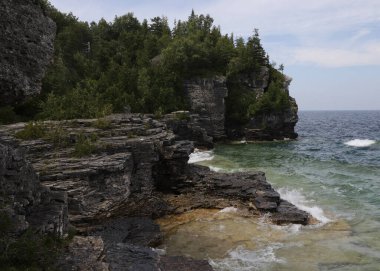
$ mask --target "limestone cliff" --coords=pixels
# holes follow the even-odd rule
[[[207,134],[217,140],[225,137],[225,108],[224,99],[229,94],[226,85],[226,78],[222,76],[217,76],[210,78],[198,78],[186,81],[185,84],[185,91],[190,103],[191,112],[199,115],[199,120],[201,127],[207,131]]]
[[[275,139],[280,140],[287,139],[294,139],[298,136],[295,132],[295,126],[298,120],[298,107],[295,99],[289,96],[289,87],[292,80],[291,78],[285,75],[283,85],[281,91],[284,92],[289,99],[289,107],[279,112],[275,110],[271,110],[270,112],[260,113],[251,118],[247,124],[239,127],[227,123],[228,134],[230,138],[244,138],[247,140],[271,140]],[[269,73],[269,69],[263,66],[260,72],[252,74],[249,78],[245,76],[241,78],[240,84],[254,92],[256,96],[257,102],[261,99],[268,87]]]
[[[247,120],[229,121],[229,117],[230,112],[226,111],[225,101],[230,99],[229,93],[232,93],[231,87],[244,89],[245,93],[253,96],[256,102],[260,101],[268,89],[270,81],[270,69],[267,67],[262,67],[259,71],[237,76],[234,80],[233,84],[228,83],[225,77],[198,78],[186,81],[185,84],[186,95],[190,102],[190,115],[198,116],[197,120],[200,127],[206,131],[207,135],[212,137],[215,140],[226,138],[234,140],[245,138],[247,140],[272,140],[277,139],[282,140],[287,138],[292,139],[298,138],[294,130],[298,119],[298,108],[295,99],[289,96],[289,86],[292,79],[284,75],[285,79],[281,90],[288,98],[289,106],[284,110],[279,111],[273,110],[256,114]],[[229,107],[239,107],[239,104],[234,104],[230,102]],[[246,119],[246,112],[241,117]],[[238,99],[245,99],[243,97]]]
[[[44,75],[48,65],[51,61],[53,54],[53,44],[55,36],[56,27],[54,22],[44,14],[39,4],[33,0],[2,0],[0,3],[0,31],[1,35],[0,50],[0,106],[15,104],[24,100],[25,98],[40,92],[41,84]]]
[[[52,233],[61,236],[67,232],[68,223],[67,210],[67,194],[63,191],[53,191],[41,185],[37,175],[31,165],[25,161],[22,151],[19,149],[13,149],[0,143],[0,213],[8,217],[12,226],[8,234],[14,236],[18,236],[29,228],[41,233]]]
[[[37,123],[33,129],[39,129],[45,132],[38,137],[20,139],[20,132],[32,128],[24,123],[9,125],[0,127],[0,141],[24,149],[27,158],[39,174],[42,184],[49,187],[55,197],[48,201],[51,205],[61,193],[67,193],[68,220],[81,233],[93,235],[87,239],[75,238],[73,243],[63,255],[64,259],[61,266],[69,270],[74,266],[81,271],[82,261],[101,270],[155,270],[175,270],[175,266],[187,265],[189,270],[211,270],[207,262],[188,259],[161,256],[147,246],[152,246],[160,242],[162,235],[150,220],[169,214],[178,214],[197,208],[223,208],[234,206],[246,211],[247,215],[258,216],[267,213],[275,224],[290,223],[307,224],[310,218],[307,213],[299,210],[293,205],[281,199],[279,195],[266,180],[264,173],[258,172],[226,174],[212,172],[207,168],[188,164],[189,155],[194,149],[192,141],[179,139],[163,122],[153,119],[150,115],[128,114],[112,115],[104,119],[78,120]],[[8,190],[18,194],[19,189],[14,187]],[[78,156],[79,148],[83,148],[87,151]],[[49,215],[51,209],[46,209],[42,214]],[[0,172],[5,176],[12,175],[6,172]],[[94,243],[93,250],[87,247]],[[106,255],[99,259],[96,255]],[[42,190],[48,188],[36,187]],[[86,260],[93,259],[91,263]]]

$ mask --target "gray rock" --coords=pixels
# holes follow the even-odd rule
[[[53,56],[53,44],[56,30],[56,26],[54,22],[44,14],[41,8],[36,1],[30,0],[2,0],[0,3],[0,31],[1,35],[0,50],[0,106],[9,105],[23,101],[25,98],[40,92],[41,85],[41,81],[48,65],[51,61]]]
[[[185,91],[190,103],[191,112],[199,115],[199,125],[206,130],[207,134],[216,140],[225,138],[225,105],[224,100],[228,93],[226,82],[226,78],[222,76],[216,76],[212,78],[196,78],[185,82]]]
[[[195,147],[200,148],[204,148],[211,149],[214,145],[212,137],[207,134],[207,132],[200,122],[199,114],[193,114],[188,111],[178,111],[165,115],[163,119],[169,129],[172,130],[175,135],[177,140],[188,140],[194,142]]]
[[[64,252],[61,256],[57,264],[57,269],[64,271],[109,271],[109,264],[105,262],[104,247],[103,241],[100,237],[96,237],[92,236],[84,237],[76,236],[70,243]]]
[[[67,231],[68,226],[67,211],[67,196],[65,192],[55,192],[41,185],[37,175],[30,164],[25,161],[20,149],[15,150],[10,147],[0,144],[0,204],[0,211],[6,214],[11,220],[12,226],[10,235],[17,236],[24,232],[26,229],[31,228],[36,232],[45,233],[52,233],[56,235],[63,236]]]
[[[294,98],[289,97],[290,108],[282,112],[277,112],[273,111],[268,113],[264,113],[251,118],[248,124],[242,126],[231,123],[228,123],[226,128],[228,137],[229,138],[234,140],[244,138],[249,141],[272,140],[296,139],[298,135],[295,131],[295,126],[298,121],[298,107]],[[250,90],[256,94],[256,99],[260,99],[264,93],[268,86],[269,80],[269,69],[266,67],[262,67],[259,72],[254,73],[247,75],[241,75],[238,79],[238,83],[242,86]],[[292,80],[291,78],[285,75],[285,80],[282,91],[286,92],[289,95],[289,86]]]

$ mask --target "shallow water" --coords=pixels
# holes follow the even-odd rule
[[[209,166],[212,170],[231,172],[235,171],[260,170],[265,172],[268,179],[283,197],[312,214],[322,222],[315,226],[274,226],[255,218],[243,217],[235,210],[221,213],[215,210],[202,210],[179,217],[160,221],[168,234],[163,246],[169,255],[186,255],[197,258],[207,259],[218,270],[380,270],[380,111],[371,112],[301,112],[297,130],[300,136],[298,141],[219,145],[211,152],[193,155],[192,161]],[[171,225],[169,230],[164,224]]]

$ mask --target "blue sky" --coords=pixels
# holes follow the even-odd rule
[[[186,19],[193,8],[196,13],[210,14],[215,20],[215,24],[221,26],[222,32],[227,33],[233,32],[235,36],[247,37],[252,34],[254,28],[259,28],[264,47],[273,61],[284,64],[286,73],[294,79],[290,89],[291,95],[295,97],[301,110],[362,110],[371,109],[380,110],[380,0],[232,0],[190,1],[158,0],[154,1],[140,0],[51,0],[52,4],[60,10],[66,12],[71,12],[82,20],[91,21],[96,21],[103,17],[111,22],[116,15],[122,15],[128,12],[133,12],[138,19],[151,18],[158,16],[166,15],[171,23],[176,19]]]

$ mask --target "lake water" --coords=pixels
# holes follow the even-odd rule
[[[257,170],[264,171],[268,180],[284,198],[310,213],[320,221],[318,225],[308,226],[291,225],[287,226],[275,226],[266,222],[265,217],[261,219],[242,217],[237,210],[230,208],[221,212],[217,210],[200,210],[175,218],[176,221],[160,221],[167,234],[163,247],[169,255],[185,255],[208,260],[216,270],[230,271],[269,270],[380,270],[380,111],[327,111],[325,112],[300,112],[297,126],[298,140],[281,142],[220,144],[213,151],[192,154],[191,161],[208,166],[213,170],[227,172]]]

